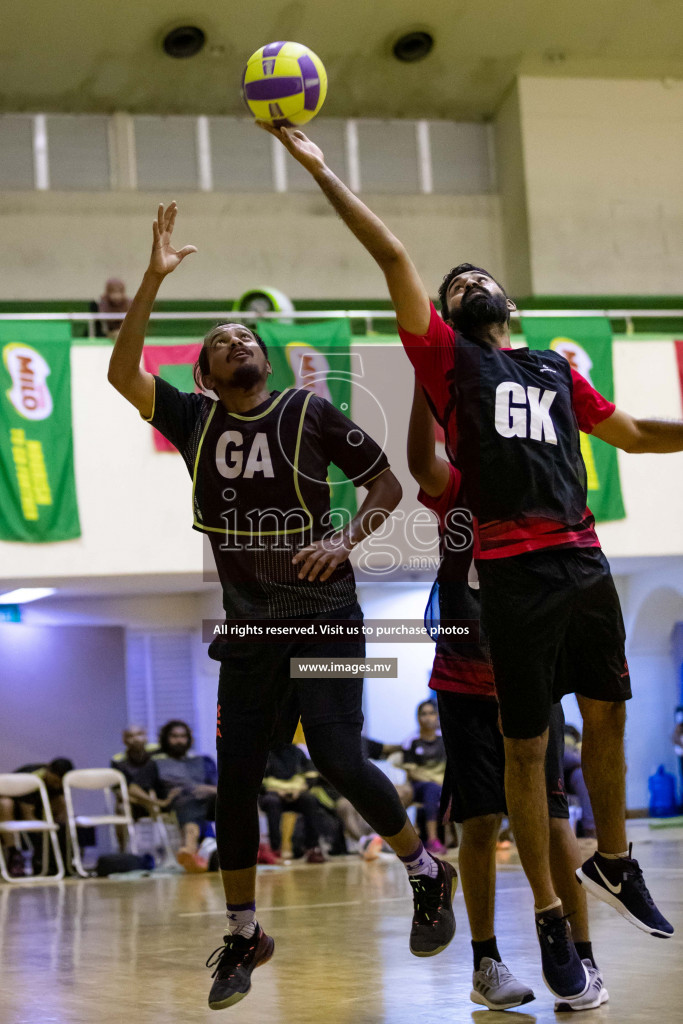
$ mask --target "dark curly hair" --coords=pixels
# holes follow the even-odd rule
[[[438,296],[440,305],[441,315],[445,321],[449,321],[447,306],[447,294],[449,286],[453,279],[464,273],[474,271],[485,275],[493,280],[507,297],[505,290],[499,282],[494,278],[492,274],[483,268],[467,263],[461,263],[450,270],[444,277],[438,291]]]
[[[181,727],[186,730],[189,742],[188,750],[192,747],[193,743],[192,731],[187,723],[181,720],[170,720],[162,726],[159,732],[159,744],[161,751],[165,754],[169,754],[170,750],[169,743],[169,737],[172,730],[177,727]]]
[[[210,374],[208,351],[212,344],[219,335],[222,329],[229,326],[237,326],[234,322],[228,321],[216,323],[207,334],[204,338],[202,348],[196,361],[193,367],[193,377],[198,388],[204,389],[203,376]],[[267,347],[261,338],[253,329],[249,328],[250,332],[265,355],[268,359]]]

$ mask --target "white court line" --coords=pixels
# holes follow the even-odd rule
[[[258,910],[259,914],[267,912],[282,911],[290,911],[347,907],[371,904],[378,904],[390,902],[412,901],[412,897],[409,893],[403,896],[347,901],[306,904],[297,904],[265,907],[259,906]],[[189,918],[224,915],[225,909],[211,911],[193,912],[184,912],[177,915],[181,918]],[[498,886],[498,891],[504,891],[518,888],[515,886]],[[456,892],[456,898],[462,898],[462,888]]]
[[[331,908],[362,905],[373,903],[379,903],[399,901],[407,901],[413,898],[408,894],[403,896],[370,900],[360,900],[336,902],[307,904],[299,904],[280,906],[263,907],[259,906],[258,910],[259,914],[266,912],[289,910],[301,910]],[[225,915],[225,910],[218,911],[186,912],[177,915],[182,918],[221,915]]]

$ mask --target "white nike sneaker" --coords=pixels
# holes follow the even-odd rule
[[[604,985],[603,977],[599,969],[595,967],[589,959],[584,959],[582,962],[588,972],[589,984],[584,994],[573,998],[564,998],[556,999],[554,1006],[555,1012],[590,1010],[598,1007],[607,1002],[609,997],[608,992]]]
[[[534,992],[529,988],[518,981],[504,964],[484,956],[481,961],[479,970],[473,973],[473,987],[470,998],[474,1003],[486,1006],[493,1010],[504,1010],[525,1004],[535,999]]]

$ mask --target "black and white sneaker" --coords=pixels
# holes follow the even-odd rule
[[[274,940],[265,933],[258,923],[254,933],[249,939],[239,935],[224,935],[224,945],[216,949],[207,960],[206,966],[215,968],[212,975],[214,980],[209,996],[209,1008],[216,1010],[226,1008],[238,1002],[247,995],[251,987],[251,973],[255,968],[264,964],[272,957],[274,949]]]
[[[576,871],[579,882],[594,896],[613,907],[617,912],[638,928],[656,937],[669,938],[674,932],[674,928],[662,915],[655,904],[646,885],[638,862],[631,857],[632,844],[630,844],[627,858],[612,859],[603,857],[597,852]]]
[[[436,955],[445,949],[455,935],[456,925],[452,904],[457,885],[457,871],[450,863],[435,859],[439,870],[435,879],[425,875],[409,876],[409,880],[413,890],[414,913],[410,936],[410,951],[417,957],[427,957]]]
[[[549,990],[557,999],[581,997],[586,991],[589,984],[589,975],[576,950],[571,937],[571,931],[566,917],[549,914],[536,915],[536,926],[541,951],[543,979]]]

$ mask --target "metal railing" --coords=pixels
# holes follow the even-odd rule
[[[350,310],[346,309],[326,310],[272,311],[266,312],[222,310],[218,309],[186,312],[152,312],[149,319],[153,321],[187,321],[226,320],[231,322],[252,321],[259,319],[284,321],[342,319],[365,321],[367,331],[371,333],[373,320],[395,320],[394,310]],[[636,309],[558,309],[515,310],[510,316],[515,319],[548,317],[557,318],[577,318],[597,317],[626,321],[626,333],[632,333],[634,319],[683,319],[683,309],[660,309]],[[95,337],[95,323],[99,320],[124,320],[125,313],[103,312],[64,312],[0,313],[0,321],[53,321],[84,322],[89,325],[89,336]]]

